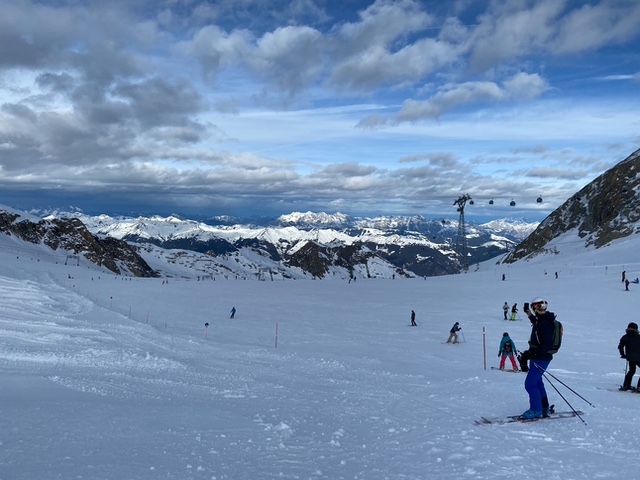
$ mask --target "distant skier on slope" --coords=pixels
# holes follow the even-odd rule
[[[517,365],[515,360],[515,356],[516,348],[515,344],[508,334],[508,332],[504,332],[501,341],[499,348],[498,356],[501,357],[500,364],[499,366],[500,370],[504,370],[505,363],[507,357],[510,359],[514,372],[518,371]]]
[[[504,320],[507,320],[508,318],[509,305],[506,301],[503,306]]]
[[[629,369],[625,376],[621,390],[630,390],[633,377],[636,372],[636,367],[640,366],[640,335],[638,331],[638,326],[635,322],[629,323],[625,334],[620,339],[618,348],[621,358],[626,359],[628,363]],[[637,389],[637,391],[640,390],[640,380],[639,378]]]
[[[449,337],[446,343],[451,343],[455,344],[460,342],[458,342],[458,337],[457,332],[461,330],[461,327],[459,326],[459,322],[455,322],[455,323],[452,328],[451,328]]]
[[[548,352],[553,348],[554,324],[555,314],[547,310],[548,303],[545,299],[538,297],[531,301],[532,313],[529,309],[529,305],[525,303],[524,310],[532,325],[531,333],[529,341],[529,349],[521,354],[519,358],[522,370],[528,372],[524,385],[529,397],[530,408],[522,414],[522,418],[529,419],[540,418],[548,415],[550,407],[543,380],[543,375],[554,356]],[[525,364],[530,360],[530,365]]]
[[[411,310],[411,326],[417,326],[417,324],[415,320],[416,315],[414,310]]]
[[[511,315],[510,319],[511,321],[515,321],[517,316],[518,309],[517,308],[517,303],[514,303],[511,310]]]
[[[236,310],[235,306],[234,308],[233,306],[230,312],[230,317],[231,319],[235,318]]]

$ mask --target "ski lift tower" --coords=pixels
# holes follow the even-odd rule
[[[473,203],[469,194],[466,194],[459,197],[453,204],[458,206],[457,210],[459,213],[459,221],[456,244],[456,251],[459,256],[461,266],[465,272],[468,268],[467,257],[467,246],[466,227],[464,214],[464,210],[467,202]]]

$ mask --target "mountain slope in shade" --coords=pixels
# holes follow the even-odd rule
[[[557,254],[561,247],[561,237],[576,232],[583,248],[600,248],[614,241],[640,232],[640,149],[598,177],[579,191],[545,219],[539,226],[504,259],[505,264],[547,253]]]

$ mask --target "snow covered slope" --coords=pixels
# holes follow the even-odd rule
[[[634,284],[626,293],[619,279],[623,269],[631,279],[640,275],[637,238],[630,237],[602,249],[586,251],[581,247],[507,266],[489,262],[467,274],[419,279],[359,279],[355,282],[296,280],[267,281],[147,279],[115,276],[88,263],[65,265],[48,251],[3,235],[0,239],[0,385],[0,478],[6,480],[61,479],[247,479],[392,479],[618,479],[637,470],[637,419],[640,395],[617,392],[625,367],[615,348],[629,321],[637,321],[640,287]],[[522,303],[542,294],[565,326],[565,341],[548,371],[587,399],[593,407],[554,380],[555,385],[574,407],[584,411],[585,425],[578,418],[522,424],[474,426],[478,417],[517,414],[529,408],[521,374],[507,374],[487,368],[498,363],[497,348],[503,331],[508,331],[519,349],[525,349],[529,331],[528,321],[504,322],[500,308],[505,301]],[[461,321],[463,344],[443,344],[454,321]],[[549,385],[549,396],[559,411],[570,408]],[[415,310],[420,327],[408,327],[411,309]],[[235,306],[238,314],[229,320],[229,310]]]

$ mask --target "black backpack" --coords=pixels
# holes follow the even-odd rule
[[[513,345],[511,340],[510,340],[506,342],[503,347],[503,354],[511,354],[513,351]]]
[[[562,342],[563,330],[563,326],[561,322],[557,320],[554,315],[554,321],[553,319],[554,324],[553,343],[552,348],[548,352],[549,354],[553,354],[557,353],[561,346]]]

